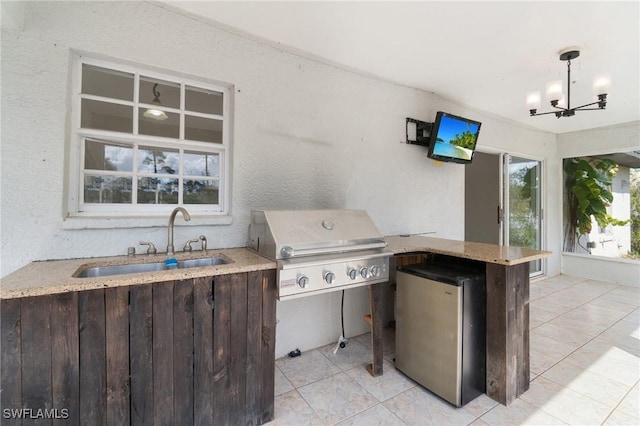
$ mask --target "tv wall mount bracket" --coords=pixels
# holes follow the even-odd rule
[[[433,124],[432,122],[426,122],[410,118],[406,118],[406,143],[424,146],[429,146],[430,142],[430,137],[431,131]],[[412,129],[415,125],[415,131]]]

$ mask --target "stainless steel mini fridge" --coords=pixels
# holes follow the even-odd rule
[[[432,264],[402,266],[397,275],[396,338],[396,368],[429,390],[451,403],[460,407],[485,392],[486,386],[486,336],[486,287],[484,274],[452,266]]]

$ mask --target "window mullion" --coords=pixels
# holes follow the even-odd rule
[[[133,120],[133,132],[134,136],[139,134],[139,119],[138,121],[139,113],[139,89],[140,75],[137,71],[134,75],[134,97]]]
[[[89,94],[79,93],[78,96],[82,99],[92,100],[112,104],[130,106],[134,105],[134,102],[126,100],[119,99]]]
[[[178,179],[178,204],[183,206],[184,202],[184,180],[183,176],[184,172],[184,149],[180,147],[179,152],[179,156]]]
[[[82,210],[85,203],[84,196],[85,174],[84,174],[85,142],[85,138],[78,138],[78,143],[80,146],[80,157],[78,160],[78,165],[80,172],[77,186],[78,190],[78,197],[76,201],[80,210]]]
[[[134,150],[133,148],[132,181],[132,205],[137,205],[138,203],[138,160],[137,162],[138,156],[138,149],[139,143],[133,143]]]
[[[179,122],[180,120],[179,129],[179,139],[184,142],[185,138],[185,105],[186,87],[184,83],[181,83],[180,94],[180,115]]]

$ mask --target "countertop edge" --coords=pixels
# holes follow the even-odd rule
[[[549,251],[537,250],[519,247],[505,246],[483,243],[463,241],[416,235],[408,236],[399,236],[385,236],[389,250],[396,255],[408,253],[428,252],[496,264],[511,266],[549,257],[553,254]]]
[[[34,261],[0,280],[0,300],[5,300],[28,297],[60,294],[71,292],[140,285],[159,282],[176,281],[198,278],[273,269],[277,268],[276,262],[266,258],[253,251],[246,248],[233,248],[231,249],[210,249],[206,253],[190,254],[177,254],[176,258],[187,257],[192,258],[222,255],[232,259],[231,263],[221,265],[183,269],[167,270],[150,273],[139,273],[90,278],[76,278],[72,275],[80,268],[96,265],[104,265],[130,263],[144,263],[140,261],[164,259],[167,255],[157,255],[157,258],[139,256],[136,260],[124,256],[97,258],[88,258],[44,261]],[[48,279],[44,284],[41,277],[46,274]]]

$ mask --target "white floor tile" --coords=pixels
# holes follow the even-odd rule
[[[630,386],[620,383],[601,375],[592,372],[567,361],[564,361],[557,364],[549,370],[544,373],[541,377],[548,379],[562,386],[573,390],[581,394],[606,405],[612,409],[615,408],[630,390]]]
[[[610,407],[589,398],[568,388],[564,387],[541,376],[532,382],[529,390],[522,395],[520,399],[540,408],[545,412],[561,420],[566,423],[575,425],[596,424],[601,424],[608,416],[611,411]]]
[[[416,383],[397,370],[392,363],[385,361],[383,364],[383,375],[378,377],[371,376],[367,370],[361,367],[358,367],[345,371],[353,380],[359,384],[379,401],[382,402],[407,390],[417,385]]]
[[[278,367],[276,365],[275,372],[275,386],[274,393],[276,396],[290,391],[294,389],[293,385],[289,382]]]
[[[339,423],[340,426],[402,426],[406,424],[381,404],[379,404]]]
[[[461,408],[457,408],[443,400],[421,387],[417,386],[399,395],[384,402],[384,406],[406,423],[410,425],[467,425],[476,419],[473,415]]]
[[[616,410],[619,411],[629,417],[635,418],[638,422],[635,424],[640,424],[640,384],[637,383],[632,389],[625,397],[619,405]]]
[[[298,389],[300,393],[324,423],[330,425],[335,424],[345,419],[361,412],[379,403],[378,401],[358,384],[353,381],[349,376],[342,372],[322,380],[302,387]]]
[[[638,426],[640,423],[640,419],[628,415],[621,411],[616,408],[605,421],[602,425],[609,426]]]
[[[293,390],[275,397],[274,408],[274,420],[266,425],[273,426],[281,426],[300,425],[319,426],[324,424],[308,404],[296,390]]]
[[[489,397],[485,394],[478,397],[472,401],[466,404],[463,408],[468,412],[477,418],[481,416],[499,404],[499,403],[495,401]]]
[[[276,364],[290,383],[296,388],[298,388],[305,385],[338,373],[340,369],[317,350],[313,350],[302,353],[302,355],[294,358],[287,357],[276,360]]]
[[[479,419],[492,426],[517,425],[532,425],[536,426],[555,425],[561,425],[566,423],[550,414],[543,411],[537,407],[521,399],[517,399],[507,407],[502,405],[498,405]]]
[[[345,348],[339,348],[334,355],[333,351],[337,345],[333,343],[325,346],[318,350],[333,363],[338,366],[341,370],[345,371],[352,368],[362,366],[372,362],[372,353],[370,348],[364,346],[356,341],[351,340],[346,344]]]

